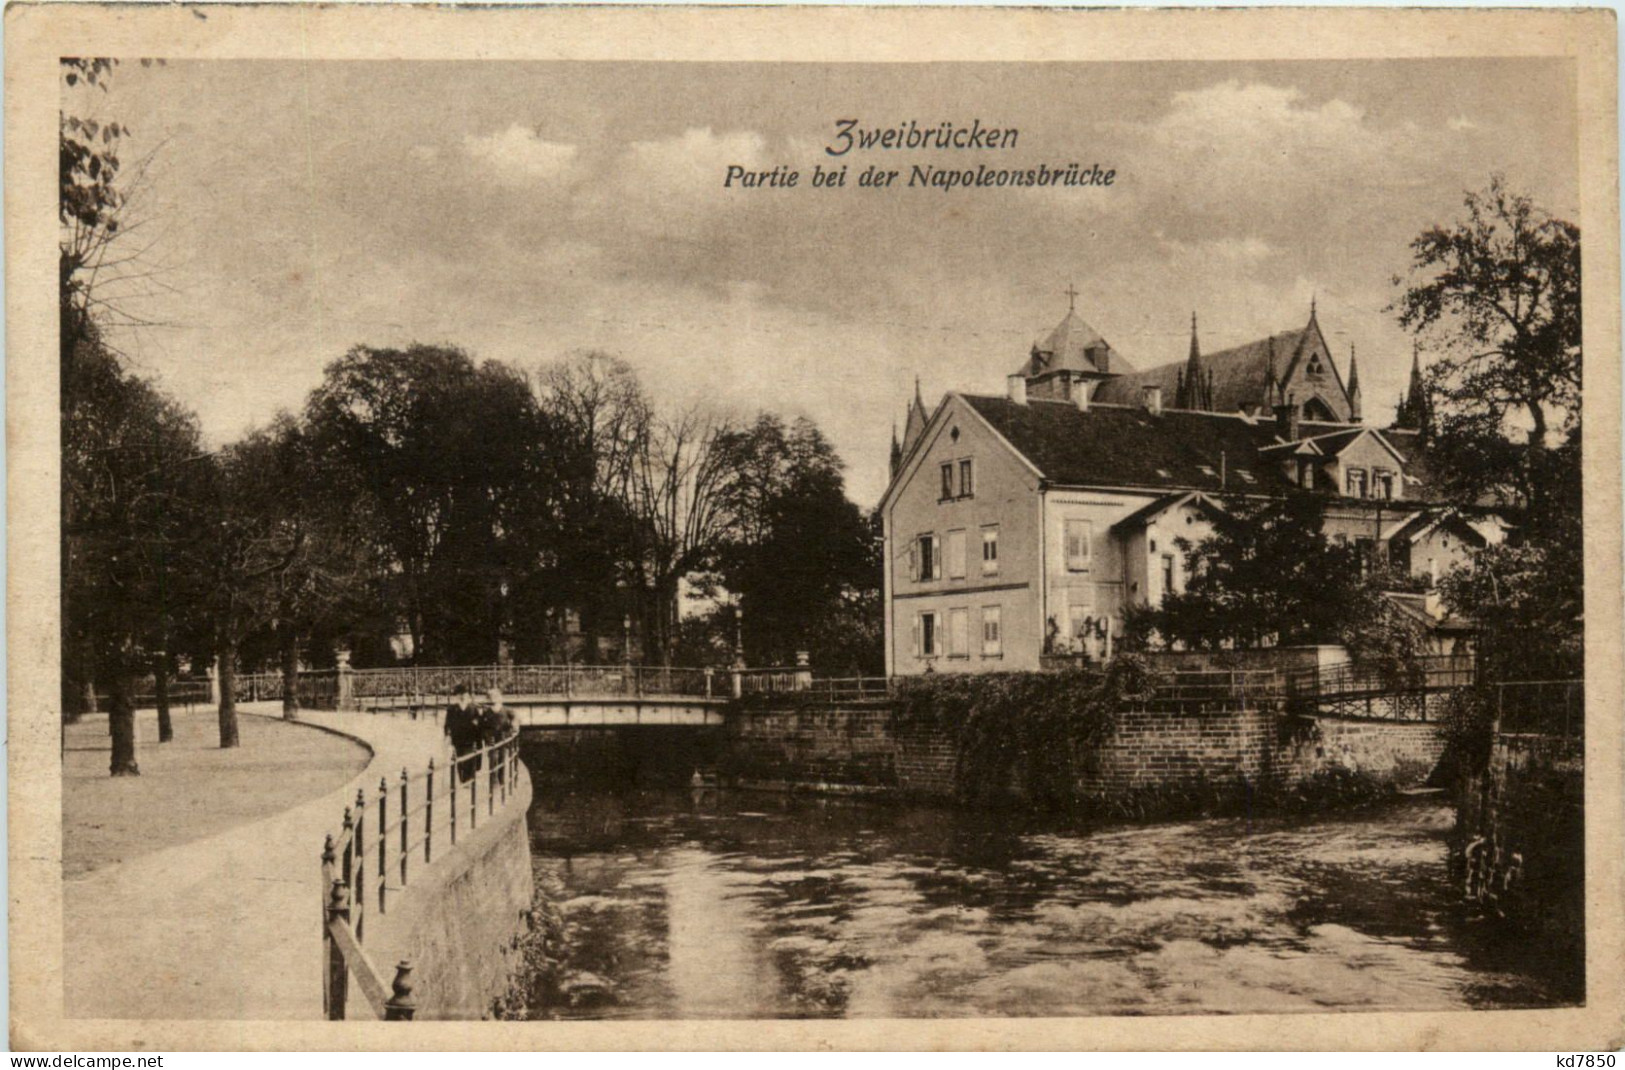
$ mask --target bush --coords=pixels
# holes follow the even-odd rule
[[[1075,809],[1077,772],[1113,731],[1115,711],[1123,704],[1150,693],[1149,673],[1143,659],[1127,654],[1114,660],[1105,672],[1075,669],[1052,673],[943,674],[914,677],[899,684],[897,716],[900,726],[949,733],[954,739],[957,757],[956,789],[962,800],[979,803],[1015,792],[1040,809]]]

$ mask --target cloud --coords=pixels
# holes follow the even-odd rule
[[[1466,131],[1478,129],[1478,124],[1466,116],[1462,115],[1448,120],[1448,128],[1454,131]]]
[[[775,149],[762,134],[748,130],[718,132],[709,127],[692,127],[671,138],[631,142],[615,163],[614,181],[605,185],[594,208],[611,211],[626,225],[645,233],[670,238],[693,238],[714,230],[714,225],[725,213],[738,225],[742,217],[777,208],[804,208],[800,190],[724,188],[728,167],[736,165],[750,171],[770,171],[778,164],[803,170],[804,149],[792,142]]]
[[[465,155],[484,167],[500,182],[507,185],[520,186],[572,177],[579,151],[575,145],[547,141],[535,130],[515,122],[503,131],[481,136],[466,135],[463,144]]]
[[[1259,263],[1279,254],[1279,250],[1269,243],[1255,236],[1229,237],[1189,242],[1160,233],[1156,236],[1173,260],[1199,263],[1217,261],[1232,265]]]

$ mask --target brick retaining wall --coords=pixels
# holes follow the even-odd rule
[[[1115,793],[1193,783],[1294,783],[1325,769],[1354,769],[1405,785],[1420,784],[1439,760],[1442,744],[1432,723],[1367,721],[1320,717],[1320,739],[1297,742],[1281,739],[1275,710],[1207,702],[1174,704],[1120,711],[1114,733],[1080,772],[1079,789],[1086,793]],[[951,733],[898,726],[893,706],[881,702],[735,709],[730,714],[720,771],[728,782],[761,787],[862,793],[893,792],[952,798],[958,765]]]

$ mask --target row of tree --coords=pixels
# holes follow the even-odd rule
[[[221,449],[205,449],[195,416],[132,369],[107,340],[110,326],[128,326],[112,282],[130,277],[128,205],[116,154],[126,130],[63,114],[61,133],[63,700],[69,718],[96,703],[99,689],[125,723],[137,680],[157,690],[163,740],[171,737],[164,692],[180,666],[220,665],[220,745],[237,745],[233,676],[239,669],[331,664],[336,648],[350,649],[355,664],[473,664],[634,659],[662,663],[789,663],[803,649],[829,670],[879,671],[879,527],[846,497],[842,462],[814,424],[764,413],[746,421],[701,405],[666,410],[654,403],[628,364],[602,353],[578,353],[531,371],[473,358],[455,346],[357,347],[330,363],[304,405]],[[104,87],[111,63],[73,59],[62,67],[67,87]]]

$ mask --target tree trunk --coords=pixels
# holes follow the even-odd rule
[[[166,652],[160,652],[153,662],[153,667],[159,738],[160,743],[173,741],[173,727],[171,717],[168,690],[169,675],[168,666],[168,656]]]
[[[281,637],[281,667],[283,694],[282,707],[284,720],[295,720],[299,711],[298,694],[299,675],[298,660],[298,641],[291,627],[284,624]]]
[[[139,775],[136,750],[135,711],[122,681],[116,681],[109,705],[109,721],[112,740],[110,770],[110,776],[117,777]]]
[[[218,652],[219,662],[218,676],[219,688],[218,722],[221,749],[235,748],[240,744],[235,699],[236,653],[236,640],[233,638],[220,643]]]

